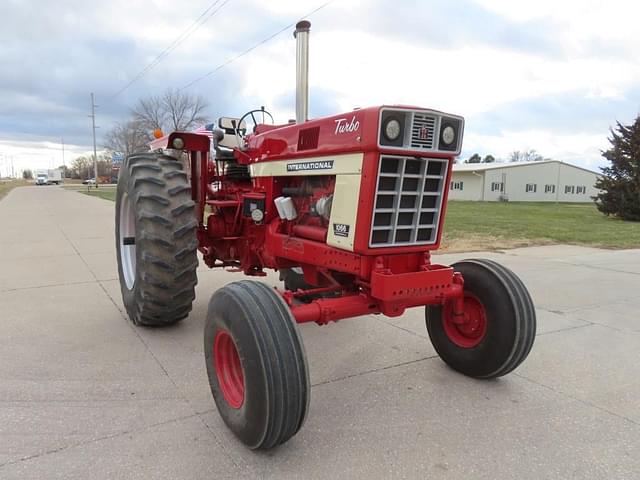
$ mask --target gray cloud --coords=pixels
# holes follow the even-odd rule
[[[542,19],[526,22],[516,22],[510,21],[492,12],[469,0],[452,1],[448,0],[410,0],[390,2],[386,0],[372,0],[367,3],[365,13],[359,10],[334,18],[330,28],[337,29],[346,29],[351,28],[394,40],[399,40],[414,44],[434,47],[440,49],[453,49],[471,45],[475,46],[484,45],[503,50],[512,50],[548,56],[558,56],[563,54],[554,40],[554,35],[558,30],[559,26],[549,19]],[[333,14],[329,9],[317,15],[321,17],[328,17]]]
[[[82,0],[3,0],[0,9],[3,26],[0,33],[0,138],[35,142],[46,140],[57,141],[63,135],[68,143],[89,147],[91,140],[88,93],[95,91],[98,105],[99,137],[116,121],[124,120],[137,99],[150,94],[159,94],[168,87],[181,87],[293,21],[296,15],[280,15],[253,0],[234,0],[154,69],[119,96],[111,97],[164,48],[210,4],[210,0],[201,0],[183,4],[121,0],[90,2]],[[546,18],[525,22],[515,22],[487,10],[470,0],[396,1],[371,0],[350,12],[329,6],[310,19],[325,32],[353,29],[408,44],[452,51],[465,46],[482,46],[560,59],[568,54],[558,43],[563,26]],[[468,130],[493,135],[503,129],[522,130],[533,128],[557,129],[564,132],[605,131],[615,118],[631,119],[640,100],[640,90],[628,91],[624,100],[587,99],[583,91],[498,105],[494,110],[468,118]],[[221,115],[237,115],[264,103],[261,98],[242,96],[247,57],[194,85],[189,91],[204,96],[210,102],[209,115],[214,119]],[[583,44],[580,56],[624,56],[629,46],[595,36]],[[316,116],[337,112],[336,92],[315,89],[311,94],[311,113]],[[293,108],[293,80],[290,90],[265,107],[278,109]],[[381,68],[393,63],[391,59],[380,58]],[[207,32],[212,40],[197,41]],[[249,70],[251,75],[261,75],[266,72]]]
[[[91,141],[90,121],[88,117],[90,105],[89,94],[95,91],[98,108],[99,137],[116,121],[125,119],[136,100],[150,94],[158,94],[170,87],[180,87],[227,58],[234,49],[243,48],[273,28],[273,24],[255,21],[256,25],[249,29],[241,15],[249,6],[247,1],[236,1],[203,26],[201,31],[215,31],[222,24],[235,35],[219,35],[214,44],[198,46],[195,51],[179,47],[166,59],[122,94],[112,99],[113,94],[138,72],[178,35],[174,31],[158,42],[145,41],[136,29],[114,32],[110,26],[117,25],[117,16],[126,14],[130,23],[138,22],[141,27],[152,28],[156,25],[159,32],[176,23],[185,28],[210,2],[203,2],[190,10],[173,6],[169,15],[144,2],[133,8],[122,9],[127,3],[122,1],[94,3],[77,0],[61,0],[56,2],[4,0],[2,8],[3,28],[0,32],[0,65],[4,66],[0,72],[0,138],[19,140],[39,139],[57,141],[63,135],[68,142],[88,146]],[[191,91],[204,95],[211,104],[210,113],[212,117],[247,109],[246,99],[239,99],[240,78],[236,69],[232,67],[198,84]],[[272,22],[278,20],[268,13],[262,16]]]
[[[589,97],[588,92],[578,91],[516,101],[500,105],[490,111],[470,116],[467,120],[468,127],[480,134],[495,135],[504,130],[516,131],[541,129],[563,134],[589,133],[606,135],[610,126],[614,125],[616,120],[626,123],[632,122],[638,113],[637,107],[640,103],[640,88],[625,91],[621,98]]]

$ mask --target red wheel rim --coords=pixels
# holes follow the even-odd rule
[[[483,305],[478,298],[471,294],[465,292],[464,297],[464,315],[456,317],[453,313],[453,302],[447,302],[444,308],[443,325],[445,333],[452,342],[458,346],[464,348],[472,348],[478,345],[483,339],[486,333],[487,326],[486,313]]]
[[[214,365],[219,385],[223,395],[229,406],[236,409],[240,408],[244,400],[244,377],[242,367],[237,349],[231,335],[227,332],[222,330],[217,332],[214,341]]]

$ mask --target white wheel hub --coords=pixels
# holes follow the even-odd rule
[[[119,229],[119,250],[123,275],[125,284],[128,290],[131,290],[134,286],[136,274],[136,248],[135,215],[128,194],[124,193],[121,199],[120,206]]]

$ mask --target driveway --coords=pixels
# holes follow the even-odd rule
[[[54,187],[16,188],[0,204],[0,479],[134,479],[315,478],[544,479],[551,478],[638,479],[640,467],[640,251],[614,251],[568,246],[549,246],[497,252],[435,256],[436,262],[447,263],[466,257],[489,257],[506,265],[520,275],[532,293],[539,320],[538,338],[528,359],[514,373],[494,381],[477,381],[457,374],[440,362],[428,340],[422,309],[413,309],[397,320],[372,315],[325,326],[301,326],[313,385],[309,418],[300,433],[282,447],[260,454],[245,449],[223,426],[210,395],[202,353],[202,330],[208,298],[218,287],[243,276],[200,267],[196,301],[190,318],[169,329],[134,328],[124,317],[118,284],[113,236],[114,203]],[[275,285],[278,277],[271,275],[264,280]]]

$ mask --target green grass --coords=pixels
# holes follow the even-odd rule
[[[559,243],[585,245],[610,248],[640,248],[640,222],[629,222],[602,215],[592,203],[583,204],[511,202],[475,202],[453,201],[448,203],[444,232],[444,247],[459,250],[461,246],[468,249],[468,243],[473,248],[506,248],[523,245]]]
[[[97,188],[93,187],[88,190],[86,186],[82,186],[84,187],[79,189],[75,188],[73,189],[87,195],[101,198],[106,200],[115,201],[116,193],[116,188],[112,187],[101,187]]]
[[[0,180],[0,200],[10,192],[14,188],[30,184],[25,180],[20,179],[18,180]]]
[[[67,183],[62,187],[66,190],[74,191],[82,193],[87,195],[96,197],[101,198],[106,200],[115,201],[116,191],[116,184],[100,184],[97,189],[93,186],[84,185],[80,183],[72,184]]]

